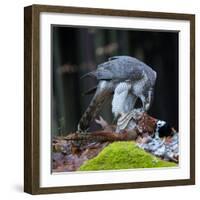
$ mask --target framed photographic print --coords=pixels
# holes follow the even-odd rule
[[[24,191],[33,194],[71,192],[165,186],[190,185],[195,183],[195,16],[191,14],[185,14],[102,9],[39,5],[34,5],[24,8],[24,70],[25,80],[24,89],[25,93],[24,142]]]

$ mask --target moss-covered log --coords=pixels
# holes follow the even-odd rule
[[[143,150],[137,146],[135,142],[131,141],[127,142],[115,142],[111,144],[110,144],[106,147],[95,157],[94,158],[87,161],[81,166],[79,170],[83,171],[104,170],[115,170],[125,169],[146,168],[151,168],[170,167],[174,167],[178,165],[174,163],[162,160]]]

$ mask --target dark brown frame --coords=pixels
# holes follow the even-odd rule
[[[158,12],[151,12],[118,10],[89,8],[71,7],[40,5],[34,5],[25,7],[24,12],[24,91],[25,95],[24,100],[24,172],[24,191],[31,194],[39,194],[54,193],[71,192],[94,191],[102,190],[121,189],[135,188],[156,187],[166,186],[189,185],[195,184],[195,15],[189,14],[164,13]],[[40,68],[39,63],[40,59],[39,46],[40,42],[39,31],[39,27],[40,23],[39,20],[41,12],[68,13],[73,13],[97,15],[122,16],[131,17],[158,18],[180,20],[186,20],[190,22],[190,101],[190,174],[190,178],[181,180],[159,181],[125,183],[77,186],[55,187],[41,188],[39,182],[40,178],[39,161],[40,154],[39,151],[39,126],[40,128],[39,119],[40,108],[39,101],[40,84],[39,79]]]

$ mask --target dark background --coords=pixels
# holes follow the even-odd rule
[[[72,27],[52,26],[52,135],[65,135],[71,132],[76,131],[78,122],[81,116],[89,104],[92,96],[83,96],[83,92],[96,84],[96,80],[91,78],[80,80],[80,76],[90,71],[95,70],[97,65],[106,61],[109,57],[117,55],[127,55],[135,57],[141,60],[153,68],[157,73],[157,79],[155,89],[154,102],[148,113],[156,118],[167,121],[178,130],[178,33],[172,32],[158,32],[150,31],[128,30],[122,29],[118,30],[105,28],[88,28],[82,27],[76,28]],[[110,101],[104,107],[101,114],[108,122],[112,122],[112,117]]]

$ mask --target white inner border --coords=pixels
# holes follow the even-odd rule
[[[40,85],[40,127],[40,187],[52,187],[81,185],[100,184],[119,183],[152,181],[169,180],[188,179],[190,170],[190,154],[189,156],[190,148],[190,78],[190,26],[189,21],[179,20],[154,19],[148,18],[120,17],[102,16],[71,14],[45,13],[41,13],[40,18]],[[107,27],[112,27],[151,30],[179,31],[179,131],[181,136],[180,139],[180,160],[179,167],[175,168],[145,169],[140,169],[111,171],[89,172],[74,172],[51,174],[51,106],[50,102],[51,96],[51,44],[51,24],[64,25]]]

